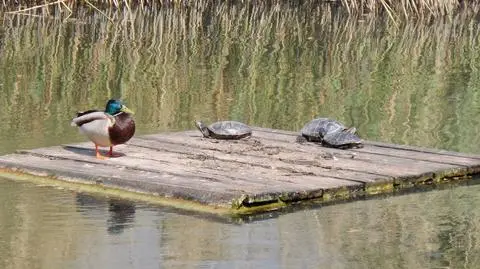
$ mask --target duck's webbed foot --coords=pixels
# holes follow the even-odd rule
[[[98,147],[99,146],[95,144],[96,158],[101,160],[105,160],[109,158],[107,157],[106,157],[100,154]]]

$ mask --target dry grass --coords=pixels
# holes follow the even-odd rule
[[[339,7],[349,14],[356,16],[372,15],[379,16],[387,16],[395,22],[405,19],[414,18],[426,18],[452,16],[462,10],[469,9],[478,12],[480,4],[476,1],[450,0],[332,0],[327,1],[305,0],[294,5],[317,7],[328,5],[335,8]],[[217,5],[222,5],[223,3],[244,5],[267,6],[272,6],[282,4],[288,4],[288,1],[276,0],[261,1],[251,0],[232,0],[228,1],[208,0],[197,0],[193,1],[185,0],[40,0],[29,0],[7,1],[3,0],[3,9],[9,13],[26,14],[35,14],[35,12],[41,12],[45,14],[58,13],[66,10],[69,14],[75,11],[77,6],[84,6],[89,7],[103,14],[110,9],[120,9],[124,8],[130,11],[133,8],[139,8],[153,10],[163,7],[181,7]]]

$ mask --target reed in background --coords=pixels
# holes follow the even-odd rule
[[[411,18],[424,18],[452,16],[463,10],[469,9],[478,13],[480,5],[479,1],[447,0],[332,0],[325,1],[305,0],[292,5],[302,6],[319,7],[327,5],[331,7],[341,9],[352,15],[363,16],[368,14],[378,16],[386,15],[395,21]],[[272,6],[282,4],[293,4],[288,1],[280,0],[259,1],[255,0],[232,0],[228,1],[210,0],[97,0],[27,0],[7,1],[3,0],[3,10],[12,13],[32,14],[36,12],[49,13],[58,13],[58,10],[66,10],[70,13],[76,12],[78,6],[88,7],[102,13],[109,9],[118,9],[125,8],[129,10],[135,8],[154,10],[164,7],[181,7],[185,8],[203,6],[219,6],[226,3],[230,5],[255,6]],[[56,12],[51,9],[57,9]]]

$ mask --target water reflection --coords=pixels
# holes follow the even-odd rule
[[[76,111],[102,106],[109,97],[121,97],[135,110],[139,134],[171,130],[193,129],[192,120],[198,117],[210,122],[220,119],[240,120],[252,125],[297,130],[306,122],[316,116],[329,116],[356,127],[364,137],[369,139],[419,145],[471,152],[480,152],[478,108],[479,104],[479,59],[475,57],[478,44],[478,23],[470,11],[459,13],[446,22],[439,19],[431,22],[417,21],[394,25],[388,20],[365,17],[361,20],[346,17],[329,7],[315,9],[308,5],[286,5],[277,6],[207,5],[183,9],[164,8],[157,11],[135,10],[127,17],[119,10],[108,15],[116,21],[112,24],[102,15],[79,10],[74,20],[59,21],[25,16],[5,16],[1,26],[4,35],[0,36],[3,46],[0,52],[0,137],[9,138],[0,140],[0,154],[18,149],[85,140],[68,123]]]
[[[136,207],[133,202],[117,199],[108,199],[101,197],[96,197],[88,194],[76,193],[76,203],[78,207],[78,211],[87,216],[97,217],[105,215],[108,208],[109,217],[106,222],[107,230],[110,234],[117,234],[121,233],[126,229],[131,228],[135,220],[135,213]]]
[[[314,209],[302,210],[269,219],[238,225],[172,212],[158,207],[122,202],[22,183],[0,180],[0,247],[0,268],[93,268],[191,268],[207,267],[232,268],[443,268],[477,268],[480,249],[478,242],[480,216],[476,210],[480,205],[480,185],[465,186],[399,196],[340,204]]]
[[[109,200],[109,207],[110,217],[107,223],[108,227],[108,231],[113,234],[117,234],[123,232],[123,230],[132,226],[134,220],[135,210],[135,205],[131,203],[119,200]]]

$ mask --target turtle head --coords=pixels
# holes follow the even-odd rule
[[[200,130],[200,133],[201,131],[204,137],[209,137],[210,135],[209,131],[207,127],[203,122],[199,120],[195,120],[194,122],[196,127]]]
[[[110,99],[107,103],[106,105],[105,112],[111,115],[113,115],[117,114],[121,112],[132,114],[134,114],[134,112],[128,108],[123,104],[121,100],[115,99]]]

